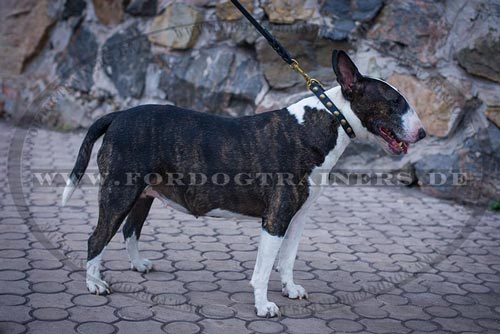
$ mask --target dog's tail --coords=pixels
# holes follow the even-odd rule
[[[113,112],[102,117],[93,123],[89,129],[81,145],[75,165],[67,181],[62,197],[62,206],[65,206],[68,201],[75,190],[84,174],[89,162],[94,142],[105,133],[112,122],[119,113],[120,112]]]

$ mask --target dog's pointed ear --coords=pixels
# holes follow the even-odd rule
[[[332,66],[335,73],[337,77],[337,80],[341,87],[343,93],[346,98],[350,100],[357,83],[362,79],[362,76],[355,65],[347,54],[347,53],[341,50],[334,50],[332,56]]]

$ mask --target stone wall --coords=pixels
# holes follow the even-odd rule
[[[212,113],[236,116],[248,115],[286,106],[307,94],[301,77],[289,69],[228,1],[193,0],[185,1],[145,0],[2,0],[0,8],[0,116],[14,122],[33,122],[60,130],[85,128],[103,114],[145,103],[169,103]],[[388,157],[375,146],[358,143],[345,154],[338,168],[371,168],[385,170],[409,170],[423,191],[442,197],[477,203],[499,198],[500,122],[500,3],[496,0],[473,1],[461,0],[436,1],[374,0],[242,0],[243,4],[276,35],[305,69],[328,86],[336,85],[330,62],[332,48],[348,49],[363,74],[384,78],[403,91],[420,115],[429,135],[427,139],[414,147],[406,157]],[[428,172],[458,172],[468,180],[467,187],[434,186]]]

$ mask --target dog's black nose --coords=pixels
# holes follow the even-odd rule
[[[420,128],[418,131],[418,136],[419,140],[420,140],[426,137],[426,133],[424,129],[425,128]]]

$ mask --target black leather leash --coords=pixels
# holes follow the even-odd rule
[[[231,0],[235,7],[239,9],[242,13],[252,24],[266,39],[270,45],[278,54],[291,68],[302,76],[306,82],[307,88],[315,95],[316,95],[323,105],[337,118],[344,130],[350,138],[354,138],[355,134],[351,126],[348,122],[345,117],[326,94],[322,84],[316,79],[312,78],[301,68],[296,60],[292,58],[288,51],[285,48],[271,33],[256,21],[255,19],[238,0]]]

